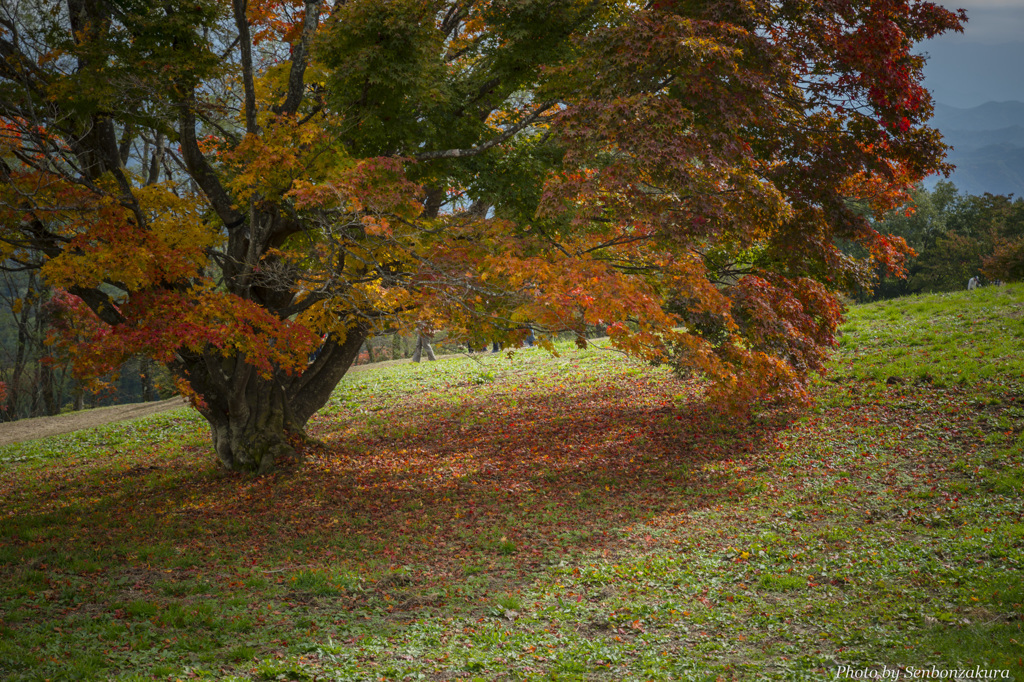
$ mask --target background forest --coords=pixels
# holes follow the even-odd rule
[[[56,292],[33,270],[0,270],[0,387],[0,422],[107,405],[148,401],[169,397],[174,391],[165,369],[146,358],[134,358],[122,366],[119,371],[89,382],[84,382],[74,377],[70,360],[54,340],[62,324],[58,304],[63,293]]]
[[[876,286],[871,289],[863,288],[857,294],[858,301],[881,300],[912,294],[955,291],[966,288],[969,279],[978,275],[983,284],[1020,280],[1024,272],[1024,198],[986,193],[981,196],[960,193],[950,182],[940,182],[931,191],[919,187],[913,194],[912,203],[887,215],[876,227],[882,233],[903,237],[916,253],[907,261],[907,275],[905,279],[887,276],[879,270]]]

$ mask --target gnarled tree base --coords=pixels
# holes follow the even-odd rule
[[[246,406],[242,413],[214,414],[204,414],[210,423],[215,452],[222,465],[229,470],[263,474],[272,470],[277,462],[289,458],[299,458],[298,454],[288,441],[289,432],[303,430],[289,422],[281,390],[268,386],[267,394],[256,397],[256,405]]]
[[[271,472],[276,463],[289,458],[303,459],[289,441],[295,435],[305,436],[305,426],[311,416],[323,406],[356,357],[367,335],[363,329],[349,330],[342,342],[328,337],[315,358],[301,374],[281,372],[269,377],[263,376],[241,356],[225,358],[216,351],[184,357],[172,368],[184,377],[202,401],[196,406],[210,424],[214,448],[219,462],[228,470],[258,474]]]

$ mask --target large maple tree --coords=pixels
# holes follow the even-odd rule
[[[728,396],[800,396],[808,373],[820,367],[841,315],[836,293],[883,264],[898,269],[906,245],[877,233],[851,200],[880,212],[898,204],[911,184],[943,167],[942,140],[925,125],[932,109],[913,44],[947,30],[959,30],[963,16],[917,0],[466,0],[28,0],[5,3],[0,19],[0,255],[8,267],[40,267],[50,284],[69,292],[67,329],[80,371],[102,371],[139,352],[163,361],[182,380],[211,426],[217,456],[228,469],[264,472],[293,451],[293,438],[327,399],[367,337],[384,328],[448,329],[468,337],[518,338],[526,328],[579,331],[603,323],[618,346],[646,359],[705,373]],[[871,256],[855,261],[837,247],[852,241]]]

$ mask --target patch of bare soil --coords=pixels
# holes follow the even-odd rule
[[[27,441],[99,426],[107,423],[133,419],[183,407],[188,404],[184,398],[176,396],[163,401],[136,403],[84,410],[61,415],[40,417],[0,423],[0,446],[18,442]]]

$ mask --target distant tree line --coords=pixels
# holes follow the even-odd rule
[[[416,334],[404,334],[395,332],[372,337],[366,340],[359,354],[353,364],[357,365],[402,359],[412,359],[415,353],[418,339]],[[430,341],[436,353],[441,354],[455,353],[465,348],[453,340],[448,339],[448,335],[442,332],[432,337]]]
[[[961,194],[952,183],[943,181],[930,190],[919,187],[912,195],[912,203],[892,212],[875,225],[880,233],[902,237],[917,254],[908,260],[906,278],[895,277],[880,269],[876,274],[876,286],[859,290],[856,297],[861,301],[887,299],[910,294],[962,290],[972,277],[980,277],[983,284],[1024,280],[1024,199],[986,193],[980,196]]]
[[[145,358],[131,358],[117,372],[85,383],[74,376],[70,361],[57,341],[63,323],[63,310],[57,300],[61,294],[52,290],[35,269],[0,268],[0,421],[58,414],[65,411],[108,405],[163,399],[173,394],[173,385],[165,368]]]

